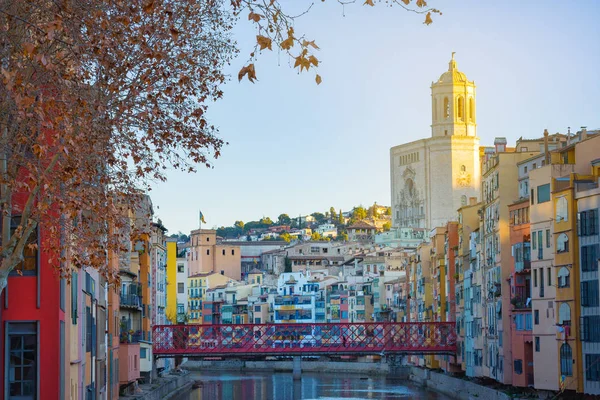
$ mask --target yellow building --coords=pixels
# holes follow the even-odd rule
[[[173,238],[167,238],[167,266],[166,270],[167,288],[167,297],[166,314],[171,323],[176,323],[177,307],[177,256],[178,252],[177,247],[177,239]]]
[[[584,361],[583,344],[587,339],[581,335],[582,331],[580,325],[582,313],[592,316],[594,307],[598,307],[597,255],[593,261],[587,255],[581,260],[578,230],[578,208],[577,195],[585,189],[598,186],[598,175],[587,175],[583,173],[596,172],[592,164],[598,156],[600,148],[600,136],[590,137],[585,133],[579,142],[552,153],[553,160],[563,164],[574,164],[575,173],[552,180],[553,228],[553,237],[555,249],[553,281],[557,281],[556,300],[557,316],[556,323],[559,330],[557,337],[560,389],[573,390],[579,393],[586,391],[584,384],[586,372],[583,366]],[[598,222],[596,219],[595,224],[597,229]],[[581,266],[580,260],[586,264]]]
[[[205,294],[207,290],[226,285],[234,279],[218,273],[208,272],[206,273],[200,273],[189,276],[187,284],[188,290],[188,323],[193,324],[199,324],[203,323],[202,314],[202,307]]]

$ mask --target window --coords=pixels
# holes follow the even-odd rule
[[[592,210],[589,210],[578,213],[577,217],[578,233],[579,236],[586,236],[598,234],[599,229],[598,226],[598,212],[597,208]]]
[[[569,239],[566,233],[562,233],[558,235],[557,242],[557,252],[559,253],[568,252],[569,250]]]
[[[445,97],[444,100],[444,108],[443,110],[444,114],[444,118],[449,118],[450,116],[450,106],[449,101],[447,97]]]
[[[590,280],[581,282],[581,307],[595,307],[599,306],[599,283],[597,279],[595,280]]]
[[[220,271],[221,275],[224,275],[224,270],[222,270]]]
[[[537,269],[535,269],[533,270],[534,274],[534,287],[537,287],[538,285],[538,278]]]
[[[30,235],[23,251],[23,260],[11,271],[11,275],[37,275],[37,267],[38,251],[36,246],[28,246],[30,245],[38,245],[38,232],[36,227]],[[13,216],[11,219],[11,225],[10,234],[13,235],[21,223],[21,216]]]
[[[544,184],[546,185],[541,185],[537,187],[537,202],[538,204],[550,201],[550,184]]]
[[[534,310],[534,321],[535,325],[539,325],[539,310]]]
[[[539,337],[535,337],[534,339],[535,345],[535,350],[536,352],[540,352],[540,339]]]
[[[567,302],[563,302],[560,306],[559,311],[559,325],[571,325],[570,307]]]
[[[531,189],[530,202],[532,205],[535,204],[534,197],[534,189]]]
[[[600,342],[600,315],[595,315],[593,316],[585,316],[581,318],[581,340],[587,342],[591,342],[596,343]]]
[[[147,349],[145,348],[141,348],[140,346],[140,359],[146,359],[147,357]]]
[[[474,102],[473,98],[471,96],[469,99],[469,117],[470,121],[474,121],[475,117]]]
[[[8,344],[10,352],[10,357],[6,355],[9,372],[6,379],[9,386],[9,395],[8,399],[36,399],[37,391],[36,385],[38,380],[37,373],[38,356],[37,339],[37,323],[8,323],[8,324]]]
[[[523,363],[522,360],[518,359],[520,360],[514,360],[514,371],[517,375],[521,375],[522,373],[522,367]]]
[[[550,231],[548,228],[546,231],[546,247],[549,248],[550,246],[551,240]]]
[[[207,249],[206,251],[206,255],[210,255],[210,249]]]
[[[524,173],[527,173],[528,171],[528,167],[526,166],[524,166]]]
[[[457,113],[458,119],[463,120],[464,120],[464,101],[463,97],[459,96],[457,100],[457,109],[458,107]]]
[[[209,236],[208,238],[207,236],[206,241],[209,242],[210,240]]]
[[[597,271],[598,267],[599,245],[595,244],[596,245],[581,246],[581,270],[585,272]]]
[[[184,292],[184,283],[180,282],[177,285],[178,289],[178,293],[183,294]]]
[[[561,374],[567,376],[572,376],[572,351],[570,345],[566,343],[563,343],[560,349],[561,370]]]
[[[232,256],[235,255],[235,250],[233,249],[232,248],[231,253]]]
[[[547,270],[547,278],[548,286],[552,286],[552,272],[551,267],[548,267]]]
[[[177,272],[182,273],[184,272],[184,264],[178,264],[177,267]]]
[[[568,221],[568,206],[567,199],[564,197],[559,197],[556,202],[556,222],[567,221]]]
[[[71,310],[72,324],[77,324],[78,316],[78,272],[73,272],[71,276]]]
[[[600,354],[585,354],[585,361],[586,381],[600,381]]]
[[[566,288],[570,287],[570,273],[567,267],[561,267],[557,275],[558,283],[558,287],[561,288]]]
[[[225,249],[222,249],[222,255],[225,256],[225,251],[226,253]]]

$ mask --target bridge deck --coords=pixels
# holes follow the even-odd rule
[[[455,322],[402,323],[321,323],[194,325],[162,325],[153,327],[153,354],[157,357],[189,356],[200,357],[233,357],[278,356],[299,354],[312,355],[423,354],[454,354],[456,350],[456,341]]]

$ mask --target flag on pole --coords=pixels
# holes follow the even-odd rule
[[[201,222],[202,223],[206,223],[206,222],[204,218],[203,214],[200,210],[199,213],[199,218]]]

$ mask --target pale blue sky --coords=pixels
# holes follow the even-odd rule
[[[430,85],[447,69],[452,50],[456,52],[457,67],[477,84],[478,134],[483,144],[491,144],[495,136],[505,136],[511,144],[518,138],[540,136],[546,127],[552,133],[586,126],[600,129],[600,2],[593,0],[571,1],[539,0],[532,1],[430,0],[429,4],[444,11],[430,26],[423,25],[421,16],[377,4],[374,8],[357,5],[342,7],[334,1],[316,2],[310,14],[297,22],[296,32],[304,32],[319,45],[321,86],[314,84],[314,73],[297,74],[283,54],[268,54],[257,61],[257,83],[237,82],[237,72],[247,58],[255,33],[244,19],[234,33],[242,51],[229,72],[235,78],[224,86],[225,98],[210,109],[210,120],[219,127],[223,139],[229,142],[212,169],[200,168],[197,174],[171,172],[167,183],[157,185],[151,193],[156,212],[170,232],[196,230],[199,208],[204,213],[207,227],[229,225],[240,219],[246,221],[266,216],[274,219],[282,212],[295,216],[334,208],[346,210],[357,204],[390,204],[389,147],[430,136]]]

